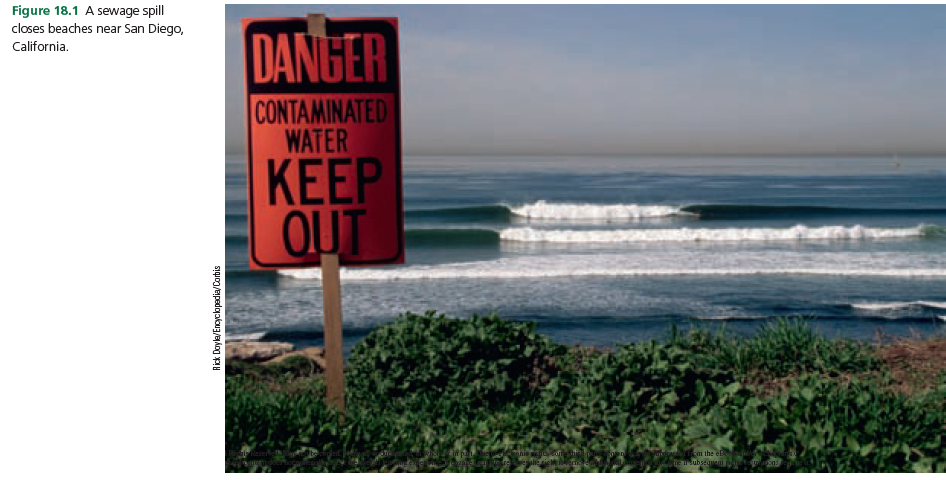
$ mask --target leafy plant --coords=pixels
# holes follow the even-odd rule
[[[394,321],[375,330],[353,349],[349,362],[352,398],[379,403],[401,399],[410,395],[461,395],[474,405],[490,405],[529,397],[533,392],[532,387],[546,380],[549,359],[564,352],[564,348],[535,333],[535,324],[504,321],[495,315],[473,317],[469,319],[455,319],[430,311],[422,315],[406,313]]]
[[[782,376],[812,372],[828,373],[835,372],[860,372],[878,369],[880,363],[869,346],[847,339],[828,339],[814,331],[809,322],[802,319],[791,319],[779,318],[761,326],[754,336],[746,338],[726,334],[723,330],[713,333],[701,328],[692,329],[685,335],[677,335],[674,326],[668,343],[685,349],[700,357],[701,363],[724,369],[730,369],[742,374],[757,371],[777,376]]]

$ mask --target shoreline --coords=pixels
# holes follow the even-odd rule
[[[904,339],[921,339],[946,335],[946,315],[931,315],[929,319],[908,321],[892,320],[880,317],[866,319],[861,316],[852,316],[847,319],[833,318],[829,320],[805,319],[819,333],[830,339],[849,340],[879,345]],[[683,332],[693,329],[704,329],[727,334],[740,338],[753,336],[760,328],[780,317],[712,320],[691,320],[641,321],[650,333],[642,338],[625,342],[612,340],[607,343],[562,340],[553,328],[531,320],[514,318],[508,320],[519,323],[535,323],[537,332],[543,334],[564,345],[613,349],[624,343],[644,342],[652,340],[663,341],[673,327]],[[298,348],[324,347],[321,330],[290,329],[277,329],[225,335],[225,343],[250,341],[291,343]],[[381,323],[374,326],[342,329],[346,360],[355,346],[374,331],[388,324]],[[837,327],[845,322],[873,322],[877,324],[872,330],[856,335],[847,335]],[[595,336],[595,330],[601,326],[586,327],[590,333],[585,336]],[[574,329],[579,330],[585,328],[581,323],[575,322]],[[632,324],[629,329],[637,331],[638,326]],[[555,325],[560,331],[562,326]],[[801,319],[803,317],[787,317]]]

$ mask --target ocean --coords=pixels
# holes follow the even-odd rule
[[[681,329],[697,326],[746,336],[768,320],[781,317],[805,319],[826,336],[872,340],[878,335],[908,336],[946,333],[946,158],[888,157],[544,157],[406,156],[403,171],[406,242],[406,265],[341,269],[345,352],[373,329],[393,320],[399,313],[434,310],[461,317],[495,312],[507,319],[536,322],[538,331],[562,343],[601,346],[664,338],[673,322]],[[318,270],[250,271],[247,250],[245,155],[226,155],[226,337],[289,341],[300,346],[322,345],[322,305]]]

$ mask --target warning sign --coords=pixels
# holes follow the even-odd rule
[[[309,35],[307,18],[243,18],[247,120],[248,225],[251,266],[257,269],[290,268],[320,266],[320,253],[338,253],[340,264],[351,266],[403,263],[404,247],[401,166],[401,145],[398,31],[396,18],[328,18],[324,25],[324,36]]]

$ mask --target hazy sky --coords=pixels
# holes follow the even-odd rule
[[[946,154],[946,6],[545,6],[319,5],[318,6],[226,6],[226,151],[243,152],[245,135],[240,17],[295,16],[323,12],[330,16],[399,16],[401,51],[404,154],[902,154]]]

